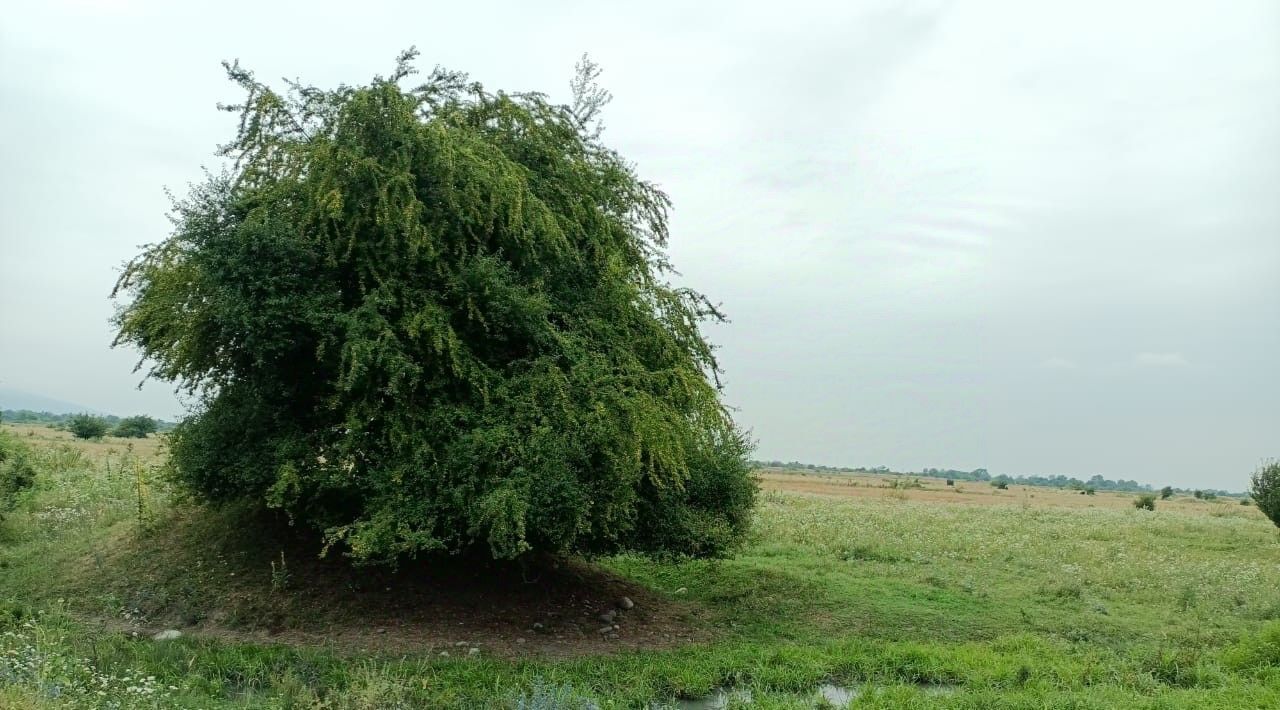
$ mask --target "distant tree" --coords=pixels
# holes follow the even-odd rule
[[[101,417],[84,413],[73,415],[66,420],[66,427],[76,438],[87,439],[93,439],[100,438],[107,433],[109,426],[107,421]]]
[[[1166,500],[1172,497],[1173,493],[1173,489],[1169,486],[1164,486],[1160,491],[1160,499]]]
[[[1203,491],[1198,489],[1193,491],[1193,496],[1197,499],[1203,499],[1205,495]]]
[[[1263,463],[1257,471],[1252,475],[1250,493],[1254,503],[1275,525],[1280,526],[1280,461],[1272,460]]]
[[[997,489],[1002,490],[1008,490],[1008,482],[1004,480],[994,480],[989,484]]]
[[[1154,512],[1156,503],[1156,495],[1148,493],[1137,496],[1133,502],[1134,508],[1143,509]]]
[[[137,415],[122,419],[111,432],[113,436],[128,438],[144,438],[158,429],[158,422],[150,416],[144,415]]]
[[[539,93],[490,93],[464,75],[438,69],[408,89],[415,52],[407,52],[391,75],[331,90],[295,84],[279,93],[234,64],[227,73],[246,93],[235,134],[222,150],[234,163],[174,205],[174,232],[127,265],[118,283],[117,344],[137,347],[152,367],[148,374],[202,395],[203,407],[170,435],[171,457],[179,479],[206,500],[244,500],[281,509],[360,562],[387,562],[424,553],[482,552],[506,560],[532,553],[599,554],[629,551],[665,556],[723,557],[746,535],[756,490],[746,459],[752,444],[720,400],[719,363],[700,326],[724,319],[714,303],[690,288],[673,285],[667,253],[669,198],[599,139],[598,113],[608,99],[589,60],[580,64],[571,105],[555,105]]]

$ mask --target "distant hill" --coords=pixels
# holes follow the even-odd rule
[[[85,413],[104,415],[108,413],[98,409],[79,404],[27,392],[0,384],[0,410],[29,410],[37,412],[47,412],[56,414]]]

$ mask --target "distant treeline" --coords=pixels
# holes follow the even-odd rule
[[[758,468],[774,468],[840,474],[869,474],[908,475],[948,479],[959,481],[994,482],[1032,486],[1063,488],[1074,490],[1088,490],[1131,492],[1153,492],[1158,490],[1150,485],[1131,480],[1114,481],[1097,474],[1086,480],[1060,475],[1047,476],[1041,475],[1019,476],[998,475],[992,476],[985,467],[967,471],[948,469],[925,468],[918,472],[895,472],[884,466],[872,467],[837,467],[802,463],[797,461],[786,462],[776,461],[751,461],[752,465]],[[1201,489],[1193,492],[1227,496],[1240,495],[1225,490]],[[1193,489],[1170,488],[1173,493],[1192,495]]]
[[[5,409],[0,411],[0,420],[7,423],[40,424],[57,427],[61,427],[77,414],[69,413],[53,413],[46,411],[36,411],[24,409],[15,410]],[[113,428],[120,424],[122,418],[115,415],[101,415],[100,418]],[[175,423],[157,419],[158,431],[168,431],[174,427]]]

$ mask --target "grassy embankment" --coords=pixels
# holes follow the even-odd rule
[[[1280,708],[1280,534],[1256,509],[1230,501],[1160,501],[1155,512],[1134,510],[1130,496],[961,484],[953,491],[933,481],[920,488],[881,477],[828,477],[767,473],[753,539],[735,560],[673,564],[623,556],[551,571],[501,571],[504,582],[489,586],[447,564],[389,575],[346,571],[338,564],[314,562],[308,548],[273,526],[234,510],[208,511],[177,502],[158,474],[164,455],[153,438],[126,452],[126,441],[73,442],[51,429],[4,427],[34,450],[40,473],[36,486],[0,524],[0,707],[268,708],[517,707],[522,698],[561,696],[560,708],[588,698],[602,707],[634,707],[703,696],[723,686],[750,691],[753,708],[814,707],[817,685],[830,681],[858,690],[853,707]],[[616,639],[596,633],[598,605],[623,591],[637,598],[637,609],[621,614]],[[184,631],[176,641],[154,641],[150,634],[169,627]],[[483,604],[466,605],[472,583]],[[519,580],[542,573],[555,584]]]

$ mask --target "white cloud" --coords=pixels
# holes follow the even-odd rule
[[[1162,353],[1144,352],[1136,355],[1134,359],[1134,364],[1140,367],[1181,367],[1188,366],[1189,362],[1179,353]]]

